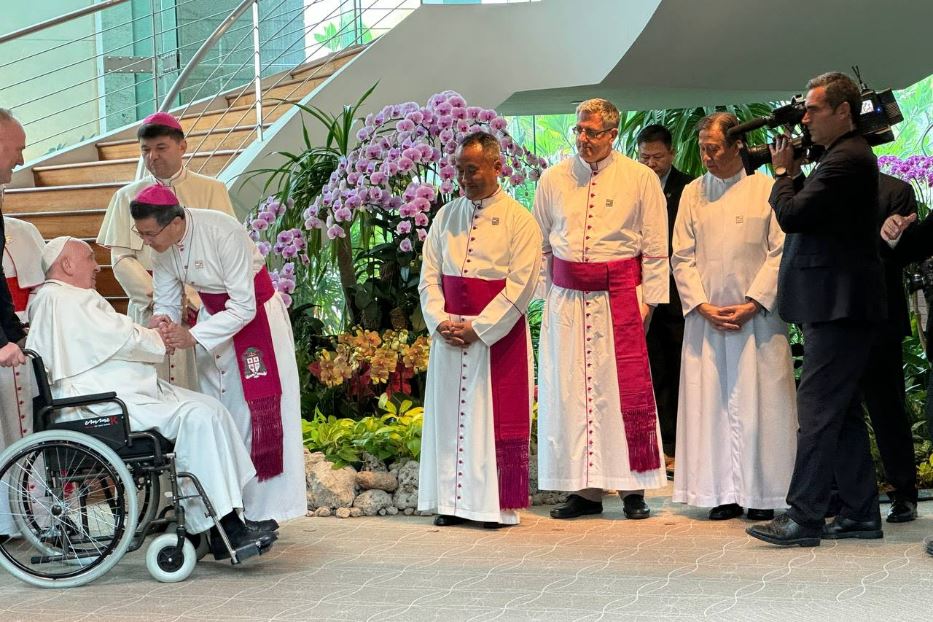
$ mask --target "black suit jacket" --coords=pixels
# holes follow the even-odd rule
[[[776,217],[786,235],[778,282],[778,311],[786,322],[804,323],[851,319],[878,321],[887,317],[884,276],[878,251],[879,175],[876,159],[865,139],[851,131],[842,136],[827,149],[815,170],[807,180],[783,177],[776,180],[770,198]]]
[[[887,244],[879,235],[879,247],[884,270],[887,296],[889,325],[896,334],[906,336],[911,334],[910,318],[903,278],[903,262],[898,259]],[[879,214],[878,227],[879,231],[885,219],[893,214],[908,215],[917,212],[917,205],[913,188],[909,183],[889,175],[882,173],[879,179]]]
[[[0,263],[0,347],[6,346],[10,341],[17,342],[26,335],[23,326],[15,312],[11,296],[2,267],[2,260]],[[2,259],[6,241],[2,212],[0,212],[0,261]]]
[[[667,201],[668,223],[669,234],[668,239],[668,249],[672,249],[672,239],[675,220],[678,212],[679,204],[684,187],[695,178],[682,172],[672,166],[663,189]],[[668,305],[659,305],[655,312],[656,317],[660,314],[683,321],[682,307],[672,270],[671,272],[669,289],[670,296]]]

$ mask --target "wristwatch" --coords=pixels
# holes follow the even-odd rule
[[[786,167],[779,167],[774,167],[774,178],[788,177],[788,172]]]

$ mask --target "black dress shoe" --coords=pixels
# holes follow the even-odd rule
[[[443,527],[456,525],[464,523],[466,519],[457,516],[451,515],[439,515],[434,518],[433,525]]]
[[[840,516],[838,516],[830,523],[823,526],[822,533],[822,538],[827,539],[846,539],[850,538],[863,539],[875,539],[882,538],[883,534],[880,517],[867,521],[857,521]]]
[[[915,502],[902,500],[894,500],[886,517],[886,522],[895,523],[909,522],[917,519],[917,505]]]
[[[266,531],[270,532],[278,530],[279,526],[277,522],[273,519],[254,521],[246,519],[245,523],[248,528],[255,530]]]
[[[772,544],[784,546],[796,545],[803,547],[820,546],[821,527],[807,527],[796,522],[785,513],[769,522],[748,527],[745,532],[751,536]]]
[[[600,514],[603,510],[602,501],[596,502],[590,501],[576,494],[570,494],[565,503],[554,508],[550,512],[551,517],[557,519],[566,519],[573,518],[585,515]]]
[[[743,508],[739,505],[734,503],[720,505],[711,509],[708,516],[710,520],[716,521],[727,520],[742,516],[743,512]]]
[[[627,519],[645,519],[649,517],[650,513],[650,509],[645,502],[643,494],[629,494],[623,498],[623,512]]]
[[[499,529],[511,526],[502,523],[489,521],[487,522],[483,522],[483,528],[488,529]]]
[[[753,521],[759,521],[774,520],[774,509],[757,509],[749,508],[746,512],[746,518]]]

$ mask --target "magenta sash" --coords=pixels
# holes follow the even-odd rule
[[[595,263],[570,262],[554,256],[552,266],[552,282],[560,287],[587,292],[608,291],[615,348],[616,369],[622,416],[625,430],[631,471],[642,472],[661,467],[656,431],[657,417],[643,325],[635,289],[641,282],[641,259],[637,258]]]
[[[256,314],[252,321],[243,327],[233,338],[244,396],[250,412],[252,428],[251,457],[260,482],[283,473],[283,435],[281,421],[281,399],[282,391],[268,318],[263,305],[276,293],[268,272],[265,267],[254,276],[254,287],[256,299]],[[224,310],[229,295],[199,292],[203,304],[212,315]]]
[[[521,316],[507,335],[490,347],[490,374],[493,405],[493,414],[500,509],[507,510],[528,507],[529,481],[529,446],[530,424],[529,383],[525,316]],[[444,275],[442,282],[446,313],[467,316],[476,316],[505,288],[506,279],[488,280]]]

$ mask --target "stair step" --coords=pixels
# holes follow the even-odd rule
[[[214,111],[206,112],[199,118],[197,113],[183,116],[179,120],[186,135],[197,130],[214,131],[247,125],[255,122],[255,110],[253,106],[244,105]],[[276,120],[292,108],[289,102],[281,105],[264,107],[263,112],[263,124],[269,124]]]
[[[360,52],[366,47],[364,46],[357,46],[336,53],[327,58],[323,59],[298,67],[290,72],[291,77],[295,79],[304,79],[310,74],[316,72],[322,73],[326,72],[330,74],[334,73],[341,67],[350,61]]]
[[[265,105],[274,104],[277,99],[299,100],[333,74],[329,72],[315,75],[306,82],[302,79],[285,81],[269,88],[263,87],[263,100]],[[253,88],[242,93],[236,92],[225,96],[229,106],[253,105],[256,101]]]
[[[123,159],[49,166],[33,168],[35,183],[41,187],[98,183],[117,181],[128,183],[135,178],[139,157]],[[197,153],[186,155],[187,166],[193,171],[216,176],[239,151],[235,150],[216,151],[213,155],[209,153]]]
[[[240,127],[220,129],[210,132],[206,130],[191,131],[186,137],[188,146],[188,151],[192,153],[245,148],[255,137],[255,128],[251,124]],[[130,158],[138,158],[140,154],[138,139],[128,139],[126,140],[102,142],[97,144],[99,158],[103,161]],[[264,128],[268,128],[270,124],[264,124]]]
[[[87,209],[80,211],[60,211],[30,212],[20,213],[17,217],[27,220],[36,226],[43,238],[48,240],[56,237],[65,235],[83,238],[97,237],[107,207],[100,209]]]
[[[106,209],[114,193],[125,184],[121,182],[95,184],[14,189],[7,190],[4,198],[3,211],[5,215],[23,218],[23,214],[38,212],[65,212],[89,209]],[[91,237],[96,237],[96,232]]]

